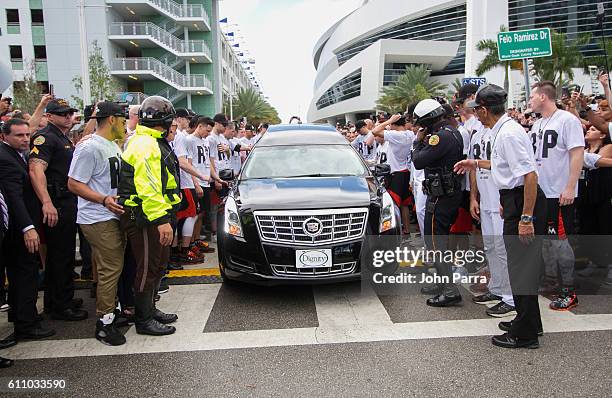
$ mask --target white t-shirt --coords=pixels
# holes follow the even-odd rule
[[[411,161],[411,152],[412,146],[415,136],[413,132],[409,130],[407,131],[402,131],[386,130],[384,133],[384,138],[386,142],[389,142],[389,148],[387,152],[388,160],[392,173],[408,169]]]
[[[242,138],[233,138],[230,140],[230,145],[231,153],[230,160],[234,174],[234,175],[238,175],[240,171],[242,162],[240,154],[240,151],[234,151],[235,147],[239,145],[243,145],[243,141],[244,137]]]
[[[191,156],[189,149],[188,151],[187,139],[190,135],[185,131],[181,130],[177,130],[176,135],[174,141],[174,151],[177,157],[177,158],[184,157],[188,159],[188,160],[192,159]],[[180,189],[193,189],[194,187],[192,176],[181,168],[180,171]]]
[[[105,195],[116,196],[119,179],[121,151],[117,144],[94,133],[90,139],[77,146],[74,152],[68,176],[73,179],[86,185],[95,192]],[[120,218],[101,204],[89,201],[83,198],[78,197],[77,224],[92,224]]]
[[[219,141],[219,136],[221,135],[216,134],[212,131],[209,136],[207,138],[209,145],[209,152],[210,158],[214,163],[215,168],[218,173],[219,169],[219,162],[218,149],[217,149]]]
[[[482,130],[485,128],[476,116],[472,116],[471,118],[466,120],[463,125],[468,131],[471,135],[472,135],[477,132]]]
[[[582,126],[578,118],[567,111],[556,110],[551,117],[540,119],[533,124],[530,135],[538,169],[539,178],[538,182],[547,198],[559,198],[566,186],[569,178],[570,157],[568,152],[573,148],[585,146],[584,136]],[[578,184],[576,184],[575,191],[576,197],[578,193]]]
[[[202,138],[194,134],[188,136],[186,142],[192,161],[193,166],[204,176],[210,176],[210,152],[209,143],[207,138]],[[209,183],[198,178],[197,180],[201,186],[208,186]]]
[[[216,137],[216,144],[226,145],[229,148],[228,151],[224,151],[222,152],[217,149],[215,144],[215,148],[212,147],[212,143],[210,140],[211,150],[211,159],[212,157],[212,152],[216,152],[216,157],[217,161],[218,171],[223,170],[229,169],[233,169],[231,161],[231,145],[224,135],[220,135]]]
[[[385,141],[382,145],[377,145],[376,152],[375,160],[376,164],[387,164],[388,158],[388,154],[387,156],[389,146],[389,142]]]
[[[491,130],[492,151],[491,158],[491,174],[495,184],[498,189],[512,189],[516,187],[524,185],[524,176],[530,172],[537,171],[533,149],[529,138],[522,126],[505,114],[497,121],[497,122]]]
[[[258,139],[257,136],[254,135],[249,139],[245,136],[241,138],[240,139],[241,144],[247,146],[251,145],[255,145]]]
[[[481,168],[476,171],[476,178],[477,186],[480,196],[480,205],[481,209],[495,212],[499,211],[500,202],[499,191],[492,178],[491,174],[491,170]],[[492,143],[491,130],[483,128],[477,131],[472,135],[469,156],[471,159],[486,160],[491,160],[491,151]]]
[[[368,146],[365,142],[367,138],[371,136],[371,133],[363,135],[359,135],[350,143],[360,154],[364,160],[369,161],[376,161],[376,156],[377,144],[375,140],[372,145]]]

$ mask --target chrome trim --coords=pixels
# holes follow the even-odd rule
[[[255,211],[254,214],[260,239],[262,243],[301,245],[310,247],[325,244],[334,244],[359,239],[364,236],[367,225],[369,212],[369,208],[346,208],[342,209],[303,210],[281,211]],[[310,217],[317,217],[323,225],[323,231],[318,236],[312,237],[305,233],[303,229],[303,222]]]
[[[353,262],[341,263],[332,265],[331,267],[313,268],[298,268],[288,265],[280,265],[272,264],[270,265],[274,276],[285,277],[313,278],[331,276],[345,275],[354,273],[357,262]]]

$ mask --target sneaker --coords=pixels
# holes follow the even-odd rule
[[[104,325],[101,320],[98,320],[96,324],[96,330],[95,335],[96,339],[104,344],[114,346],[118,346],[126,343],[126,339],[124,335],[117,329],[114,322],[107,325]]]
[[[578,300],[577,296],[574,291],[566,288],[562,288],[562,293],[553,299],[549,305],[550,309],[558,311],[566,311],[571,309],[578,305]]]
[[[498,304],[502,299],[502,297],[496,295],[491,293],[492,292],[487,292],[487,293],[477,296],[472,297],[472,300],[474,303],[486,305],[487,304]]]
[[[0,312],[6,312],[11,309],[9,304],[5,302],[1,302],[0,305]]]
[[[169,291],[169,287],[168,283],[167,278],[163,278],[160,283],[159,289],[158,290],[158,294],[163,294],[168,292]]]
[[[188,252],[179,256],[179,264],[195,264],[202,263],[204,260],[204,256],[196,253],[192,250],[189,250]]]
[[[486,312],[487,315],[493,317],[501,318],[503,317],[516,316],[517,314],[515,307],[501,301],[493,307],[487,309]]]
[[[208,243],[203,241],[204,240],[197,240],[193,242],[191,246],[190,246],[192,250],[196,251],[199,253],[211,253],[215,251],[215,249],[210,247]]]

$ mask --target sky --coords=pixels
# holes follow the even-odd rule
[[[300,116],[304,122],[313,93],[313,85],[316,73],[313,62],[312,55],[314,46],[322,34],[337,21],[360,6],[364,0],[220,0],[220,19],[227,17],[230,24],[237,24],[241,34],[244,38],[250,54],[256,61],[256,70],[265,95],[269,98],[269,103],[278,110],[281,119],[285,124],[293,116]]]

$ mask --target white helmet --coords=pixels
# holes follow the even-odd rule
[[[424,99],[418,103],[414,110],[414,114],[415,124],[419,125],[423,127],[429,127],[434,120],[445,114],[444,109],[440,103],[433,99]]]

